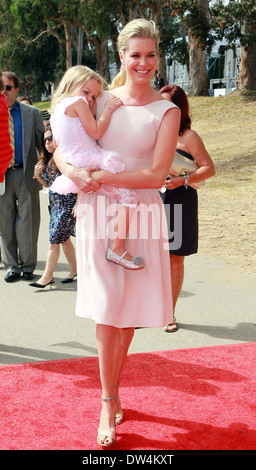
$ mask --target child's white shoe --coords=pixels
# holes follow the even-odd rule
[[[144,265],[143,258],[139,256],[132,257],[130,261],[126,259],[123,257],[127,254],[127,250],[120,256],[118,255],[109,248],[108,248],[105,256],[107,260],[117,264],[127,269],[134,270],[138,270],[144,268]]]

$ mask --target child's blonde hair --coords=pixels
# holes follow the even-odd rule
[[[125,26],[121,31],[119,35],[117,44],[119,52],[124,53],[128,46],[128,42],[131,38],[135,37],[142,38],[149,38],[154,39],[156,46],[156,50],[158,53],[159,39],[159,32],[156,27],[154,22],[144,19],[134,19],[125,25]],[[111,84],[110,88],[115,88],[124,85],[126,78],[126,71],[121,67],[119,72],[114,79]]]
[[[86,66],[78,65],[72,67],[68,69],[62,78],[53,96],[52,102],[51,104],[50,113],[53,113],[56,105],[64,98],[70,96],[75,96],[81,90],[83,86],[88,80],[93,78],[101,85],[103,91],[103,86],[107,84],[100,75]]]

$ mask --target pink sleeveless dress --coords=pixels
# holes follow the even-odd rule
[[[112,225],[118,205],[117,201],[94,192],[89,195],[81,192],[79,199],[76,232],[78,274],[76,315],[90,319],[97,323],[121,328],[132,327],[161,327],[173,321],[173,316],[169,251],[169,240],[164,205],[156,189],[135,189],[140,201],[131,220],[126,244],[127,250],[133,255],[139,254],[144,258],[145,268],[135,272],[121,267],[106,260],[105,255],[113,229]],[[119,153],[121,160],[128,171],[145,168],[150,166],[157,135],[162,119],[166,111],[175,106],[167,101],[163,100],[143,106],[121,106],[113,113],[110,124],[99,144],[105,148]],[[99,114],[111,92],[105,92],[97,101]]]
[[[50,122],[55,140],[60,149],[64,161],[71,164],[77,168],[81,168],[96,165],[100,169],[115,173],[124,171],[125,165],[121,161],[117,152],[101,148],[93,138],[87,134],[79,118],[70,118],[65,113],[66,108],[81,98],[88,105],[86,98],[81,96],[66,97],[57,105],[50,119]],[[106,195],[118,200],[121,204],[133,207],[137,207],[138,197],[136,193],[128,189],[122,188],[116,188],[104,185],[97,191],[101,194]],[[59,175],[49,189],[54,192],[64,195],[71,193],[78,193],[79,189],[73,181],[64,175]]]

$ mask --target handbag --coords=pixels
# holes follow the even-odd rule
[[[175,154],[174,158],[170,171],[170,173],[167,178],[173,176],[171,175],[176,176],[180,175],[181,176],[188,175],[193,172],[197,170],[199,166],[196,161],[193,160],[183,155],[182,155],[176,151]],[[194,183],[188,185],[195,189],[200,189],[205,183],[205,181]],[[165,192],[167,188],[161,188],[160,192]]]

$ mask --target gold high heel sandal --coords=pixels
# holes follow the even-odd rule
[[[115,424],[116,426],[122,424],[124,420],[123,410],[121,408],[121,411],[117,411],[115,417]],[[119,381],[115,386],[115,388],[119,388]]]
[[[98,430],[97,443],[101,446],[106,447],[110,447],[114,444],[116,440],[116,436],[115,429],[104,430],[100,430],[100,427]],[[101,400],[105,402],[108,402],[115,399],[116,397],[114,394],[113,396],[105,398],[101,397]],[[110,439],[110,441],[106,440],[109,439]]]

